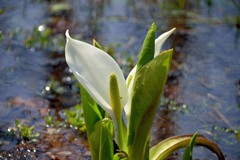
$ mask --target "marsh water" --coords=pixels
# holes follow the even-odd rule
[[[136,62],[137,57],[149,26],[154,22],[157,26],[157,36],[175,26],[176,30],[164,45],[163,49],[174,48],[174,53],[166,87],[156,115],[151,133],[153,144],[172,135],[191,134],[197,131],[218,144],[227,160],[240,160],[240,40],[240,3],[236,0],[200,0],[196,1],[180,0],[169,1],[165,0],[120,0],[71,0],[67,1],[41,0],[0,0],[0,30],[2,34],[0,44],[0,159],[91,159],[85,132],[68,124],[64,111],[80,103],[79,90],[72,75],[67,66],[64,57],[65,34],[66,29],[70,29],[70,34],[76,38],[91,43],[93,38],[106,47],[122,68],[126,76]],[[11,129],[16,129],[15,120],[19,120],[20,122],[29,126],[34,125],[34,132],[40,134],[36,141],[23,140],[17,131],[12,134]],[[193,155],[194,159],[216,159],[215,155],[206,149],[199,147],[195,147]],[[169,159],[180,159],[182,150],[172,155]],[[55,123],[50,125],[46,124],[46,117],[51,117]]]

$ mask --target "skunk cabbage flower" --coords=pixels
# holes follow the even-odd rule
[[[119,92],[121,99],[121,105],[125,107],[125,111],[128,116],[128,112],[129,113],[131,105],[131,100],[130,100],[134,77],[136,70],[136,65],[132,70],[128,76],[125,82],[124,76],[119,66],[114,59],[105,52],[91,45],[81,41],[76,40],[70,37],[68,31],[66,31],[67,42],[65,49],[65,54],[67,63],[75,76],[80,83],[88,92],[91,96],[109,115],[114,121],[115,119],[114,112],[111,105],[110,101],[110,94],[109,90],[110,86],[110,78],[113,73],[115,75],[118,83]],[[176,29],[172,29],[158,37],[155,41],[155,52],[154,57],[156,57],[160,52],[162,45],[165,41],[172,33]]]
[[[91,45],[84,42],[75,40],[70,37],[68,31],[66,31],[67,43],[66,42],[65,54],[67,63],[75,76],[80,83],[88,92],[91,96],[109,115],[114,120],[114,113],[110,104],[110,95],[109,91],[110,77],[113,73],[116,76],[118,83],[119,90],[121,99],[121,103],[124,107],[128,100],[128,93],[126,84],[124,76],[119,66],[113,58],[103,51]]]

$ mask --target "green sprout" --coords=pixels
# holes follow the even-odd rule
[[[183,160],[192,160],[192,153],[195,142],[198,135],[198,132],[196,132],[192,137],[189,143],[186,147],[184,153],[182,157]]]

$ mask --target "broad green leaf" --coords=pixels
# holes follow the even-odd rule
[[[180,136],[176,136],[168,138],[162,141],[150,149],[150,159],[153,160],[162,160],[164,159],[172,153],[177,150],[181,148],[183,148],[187,146],[191,140],[193,135],[184,135]],[[217,145],[213,142],[204,137],[205,136],[198,135],[197,139],[196,137],[195,145],[198,145],[203,146],[209,149],[217,155],[219,160],[225,160],[225,159],[221,151]]]
[[[92,159],[99,160],[112,160],[113,158],[114,153],[113,140],[113,127],[112,120],[108,118],[106,118],[97,122],[94,127],[94,131],[91,134],[89,140],[93,142],[94,142],[92,148],[96,154],[94,156],[96,157],[92,157]]]
[[[95,142],[90,140],[90,136],[94,130],[94,128],[95,124],[103,118],[102,115],[102,110],[101,110],[96,103],[91,97],[85,89],[80,85],[81,93],[82,105],[84,114],[84,118],[86,126],[87,134],[89,140],[89,144],[92,155],[92,159],[95,160],[97,160],[98,159],[94,157],[98,157],[98,150],[94,149],[94,144]]]
[[[137,72],[146,64],[153,59],[155,50],[155,39],[156,27],[154,23],[153,23],[150,28],[143,43],[143,45],[138,59],[137,66]]]
[[[171,59],[172,54],[172,50],[168,50],[163,52],[148,63],[143,67],[141,69],[135,78],[135,84],[133,89],[132,98],[132,103],[130,119],[129,125],[128,140],[129,151],[130,159],[144,159],[147,147],[148,138],[153,121],[160,98],[166,81]]]
[[[84,88],[80,85],[81,93],[81,97],[84,114],[84,117],[88,133],[91,134],[94,128],[95,123],[103,118],[102,115],[102,109],[100,112],[100,107],[98,107],[98,105],[92,98]]]
[[[160,54],[161,48],[163,44],[170,35],[174,32],[175,28],[174,28],[169,31],[162,34],[156,39],[155,40],[154,58],[158,55]],[[137,64],[130,72],[127,77],[126,81],[128,88],[129,98],[130,100],[131,99],[131,95],[135,77],[137,69]],[[130,117],[131,105],[131,101],[129,100],[125,106],[124,107],[124,112],[125,110],[127,120],[129,121]],[[152,51],[148,52],[142,52],[142,53],[146,53],[146,55],[144,54],[143,55],[147,57],[149,56],[149,59],[151,59],[152,53]],[[152,43],[152,38],[154,36],[154,32],[151,32],[149,33],[151,38],[148,39],[151,39],[149,42]],[[152,45],[148,45],[149,50],[152,49]],[[143,61],[142,60],[141,61],[139,57],[139,62]]]
[[[183,160],[192,160],[192,153],[195,142],[198,135],[198,132],[196,132],[192,137],[189,143],[186,147],[184,151],[184,153],[182,157]]]

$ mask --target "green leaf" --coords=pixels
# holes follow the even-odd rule
[[[192,137],[189,143],[186,147],[184,153],[182,157],[183,160],[192,160],[192,153],[195,142],[198,135],[198,132],[196,132]]]
[[[80,86],[81,92],[82,105],[84,114],[85,124],[86,122],[87,131],[90,135],[94,129],[94,124],[103,118],[100,110],[97,104],[88,93],[82,86]]]
[[[190,143],[189,144],[191,151],[192,151],[197,137],[198,136],[198,132],[196,132],[191,139]]]
[[[155,39],[156,27],[154,23],[153,23],[150,28],[143,43],[143,44],[138,60],[137,65],[137,69],[136,73],[137,72],[146,64],[153,59],[154,55],[155,47]]]
[[[126,152],[122,151],[117,152],[119,153],[114,154],[113,160],[128,160],[128,156]]]
[[[92,158],[96,160],[112,160],[113,158],[114,153],[113,140],[113,127],[112,120],[108,118],[106,118],[97,122],[94,127],[94,131],[91,133],[90,138],[89,140],[93,142],[94,142],[92,148],[93,150],[91,151],[97,154],[93,157]]]
[[[102,119],[103,119],[102,114],[102,109],[101,111],[96,103],[84,88],[80,85],[81,93],[82,105],[84,114],[84,118],[86,126],[87,133],[88,139],[90,136],[94,131],[95,124]],[[92,154],[92,158],[93,160],[97,160],[99,159],[94,157],[98,157],[98,150],[94,149],[95,142],[89,139],[89,140],[90,149]]]
[[[143,159],[145,153],[147,153],[146,148],[147,150],[147,144],[148,138],[153,121],[159,102],[166,81],[171,59],[173,50],[169,50],[163,52],[148,63],[140,69],[139,73],[135,78],[135,82],[132,95],[132,103],[129,127],[128,142],[130,159]]]
[[[81,105],[77,105],[72,109],[68,109],[64,110],[64,112],[66,116],[67,119],[66,120],[69,124],[79,128],[80,130],[80,128],[84,128],[85,127],[85,123],[83,113],[83,109]]]
[[[94,38],[93,40],[93,46],[94,46],[104,51],[104,49]]]
[[[184,153],[182,157],[182,160],[192,160],[192,153],[189,145],[187,145],[184,151]]]
[[[164,159],[172,153],[181,148],[188,146],[188,145],[191,140],[193,135],[183,135],[181,136],[176,136],[168,138],[162,141],[150,149],[150,159],[153,160],[162,160]],[[221,151],[217,145],[213,142],[209,140],[203,136],[202,135],[198,135],[197,139],[196,137],[195,145],[198,145],[203,146],[209,149],[217,155],[219,160],[225,160],[225,159]],[[191,147],[188,148],[191,149]]]
[[[37,137],[38,138],[39,137],[39,133],[34,134],[33,132],[34,130],[34,126],[30,126],[29,128],[29,126],[20,124],[19,120],[15,120],[15,124],[21,136],[24,140],[28,140],[35,141]]]
[[[144,160],[149,160],[149,156],[150,146],[150,136],[149,136],[146,144],[145,151],[145,155]]]

